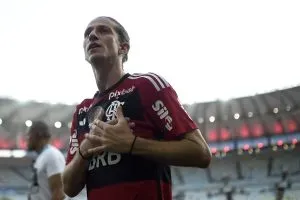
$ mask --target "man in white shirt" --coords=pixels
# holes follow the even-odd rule
[[[33,164],[33,179],[31,187],[29,192],[28,199],[33,200],[62,200],[65,196],[63,191],[63,187],[61,175],[64,169],[65,165],[65,159],[62,153],[58,149],[53,146],[49,144],[51,136],[48,126],[44,122],[40,121],[33,122],[33,123],[28,132],[28,151],[34,151],[38,154]]]

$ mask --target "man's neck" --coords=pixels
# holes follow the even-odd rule
[[[44,149],[45,147],[46,149],[46,145],[47,147],[49,143],[47,142],[49,141],[45,141],[41,142],[39,146],[36,150],[36,151],[39,155]]]
[[[99,92],[102,92],[106,90],[115,84],[122,78],[125,73],[124,74],[123,68],[121,63],[115,63],[114,65],[100,66],[102,67],[93,66],[94,73],[97,85]]]

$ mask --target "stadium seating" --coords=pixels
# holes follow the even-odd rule
[[[183,200],[223,200],[225,196],[216,196],[208,198],[208,192],[218,192],[223,186],[222,178],[226,177],[230,178],[230,185],[240,190],[248,191],[250,195],[234,194],[237,200],[268,200],[274,199],[274,192],[268,191],[278,181],[283,170],[288,170],[292,183],[292,189],[287,191],[286,197],[290,199],[300,199],[300,149],[298,141],[300,141],[300,102],[300,86],[289,89],[235,99],[226,102],[218,101],[192,104],[184,106],[201,130],[203,135],[211,147],[213,154],[213,159],[208,169],[201,169],[185,167],[172,167],[172,177],[174,192],[174,199]],[[31,102],[24,103],[9,99],[0,99],[0,149],[26,149],[25,132],[31,121],[36,119],[44,120],[50,124],[53,135],[53,144],[62,150],[64,154],[68,144],[70,123],[74,110],[74,106],[58,104],[54,105],[45,103]],[[7,157],[2,159],[0,155],[0,197],[5,196],[15,200],[24,199],[30,183],[31,175],[30,162],[24,158]],[[258,149],[256,140],[267,138],[267,144]],[[85,199],[86,192],[84,190],[76,199]],[[245,141],[247,146],[239,145],[240,141]]]

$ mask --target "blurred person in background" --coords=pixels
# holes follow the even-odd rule
[[[271,191],[275,191],[275,194],[276,200],[283,200],[285,195],[286,191],[287,190],[292,188],[292,183],[290,179],[289,178],[289,172],[287,168],[283,168],[282,172],[281,173],[281,178],[276,184],[275,182],[275,187],[274,187],[268,190]]]
[[[234,200],[234,195],[236,194],[249,195],[251,194],[243,189],[240,189],[230,184],[231,178],[229,175],[224,175],[221,180],[223,182],[223,186],[220,188],[218,192],[214,193],[209,192],[207,195],[209,199],[215,196],[219,196],[221,195],[225,196],[225,199],[228,200]]]
[[[51,136],[49,128],[46,123],[41,121],[37,121],[32,123],[32,125],[29,129],[27,134],[28,138],[28,151],[33,151],[37,153],[37,155],[34,161],[32,166],[33,172],[33,177],[32,182],[28,196],[28,200],[60,200],[64,199],[64,196],[62,180],[62,173],[64,169],[65,165],[65,159],[62,153],[56,148],[49,143]]]
[[[288,178],[289,174],[288,169],[283,169],[281,176],[281,180],[275,184],[276,194],[276,200],[282,200],[284,199],[284,195],[287,189],[291,189],[292,185],[291,180]]]
[[[178,99],[176,92],[165,79],[155,73],[139,74],[129,74],[124,72],[123,63],[127,61],[130,45],[128,33],[122,25],[114,19],[109,17],[98,17],[89,23],[84,33],[84,44],[85,58],[91,65],[95,77],[98,90],[93,98],[87,99],[77,106],[73,119],[71,131],[71,139],[67,159],[67,165],[63,174],[64,190],[68,196],[75,197],[86,185],[88,200],[172,200],[172,195],[170,165],[185,166],[204,168],[208,167],[211,159],[211,154],[208,146],[196,125],[184,109]],[[125,117],[130,118],[129,122]],[[152,59],[151,54],[148,59]]]
[[[277,182],[271,187],[267,189],[265,189],[265,188],[260,191],[261,193],[270,192],[274,192],[275,194],[275,199],[278,200],[283,200],[287,190],[292,188],[292,183],[290,179],[289,178],[289,172],[287,168],[283,168],[281,174],[280,173],[281,179]]]

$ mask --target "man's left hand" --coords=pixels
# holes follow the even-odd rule
[[[124,116],[121,105],[116,110],[117,123],[113,125],[108,123],[106,123],[100,120],[95,121],[90,129],[93,134],[86,134],[84,137],[92,143],[97,144],[102,144],[94,148],[88,150],[88,153],[94,154],[98,154],[104,151],[119,153],[129,153],[130,149],[135,136],[133,134],[128,121]]]

